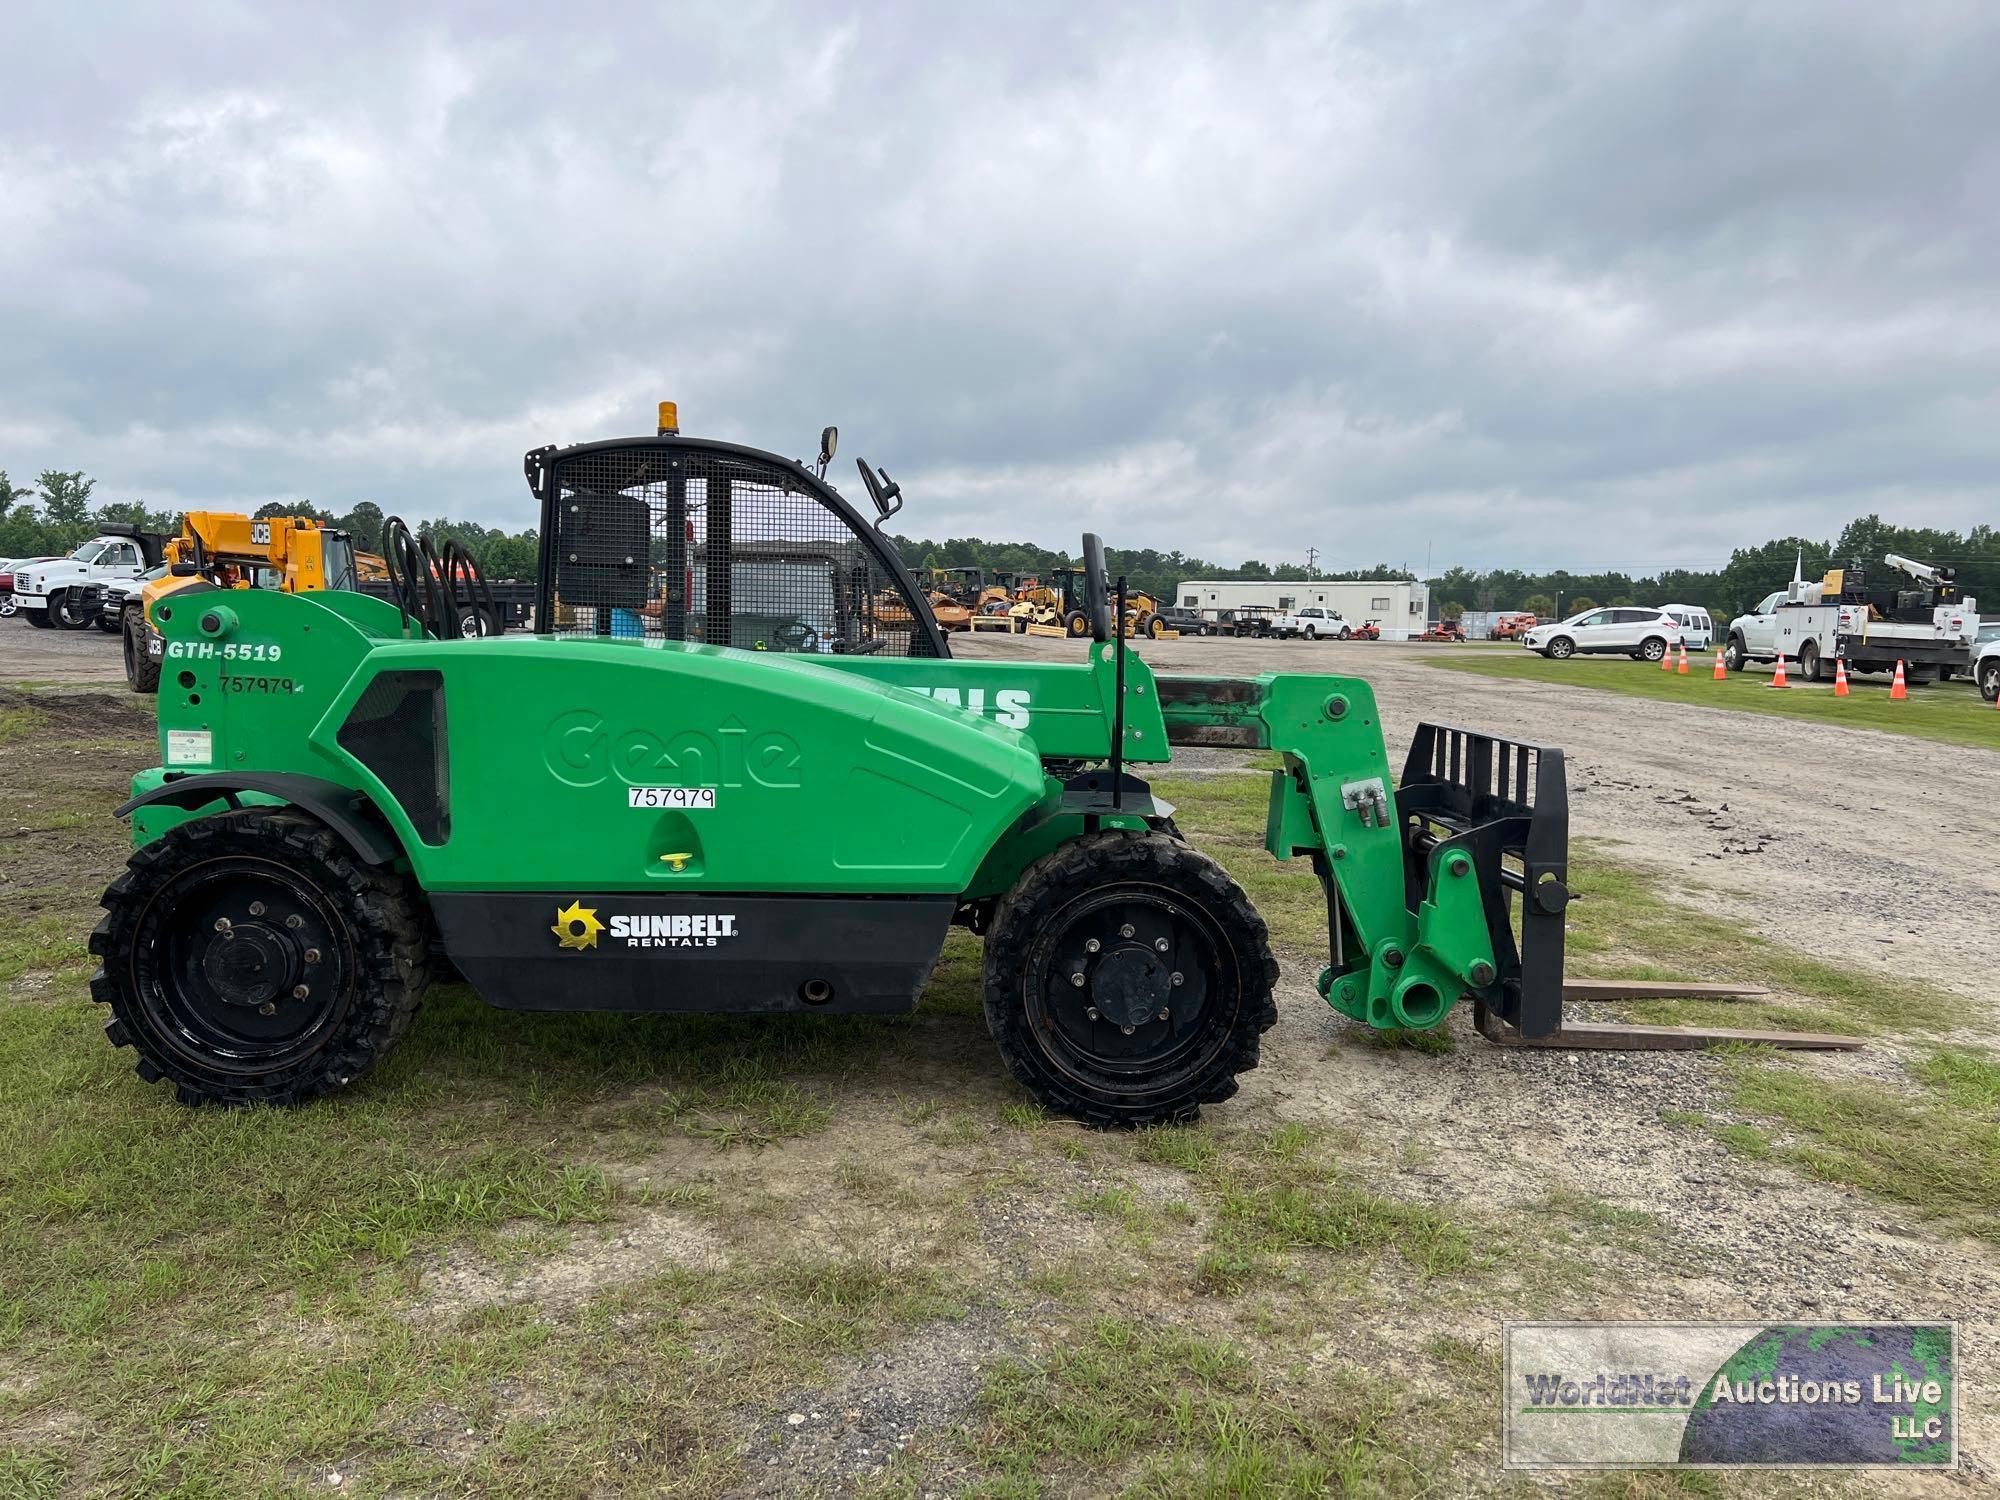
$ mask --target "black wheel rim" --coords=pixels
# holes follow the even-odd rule
[[[1163,1074],[1176,1073],[1208,1056],[1227,1033],[1239,986],[1229,945],[1211,917],[1195,904],[1166,887],[1117,885],[1080,895],[1046,924],[1030,951],[1026,980],[1027,1020],[1040,1048],[1057,1068],[1097,1090],[1141,1095],[1156,1090]]]
[[[132,963],[139,1008],[161,1041],[206,1068],[231,1073],[268,1074],[313,1054],[333,1035],[348,1007],[353,960],[343,919],[325,892],[298,871],[253,856],[230,856],[203,862],[177,874],[156,893],[138,919]]]

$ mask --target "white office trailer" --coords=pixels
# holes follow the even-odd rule
[[[1255,606],[1286,612],[1316,606],[1337,610],[1349,623],[1357,627],[1371,619],[1379,622],[1383,639],[1406,639],[1425,630],[1429,611],[1429,594],[1425,583],[1319,579],[1285,582],[1214,580],[1184,580],[1177,589],[1172,603],[1212,619],[1222,618],[1224,612]]]

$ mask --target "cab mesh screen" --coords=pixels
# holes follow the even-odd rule
[[[800,473],[783,463],[697,448],[637,447],[580,453],[555,461],[552,553],[555,633],[665,638],[779,652],[928,656],[934,653],[902,587],[871,546],[802,483]]]

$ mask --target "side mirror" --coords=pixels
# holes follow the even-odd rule
[[[835,455],[837,449],[838,431],[836,426],[829,425],[822,430],[817,461],[819,470],[822,476]]]
[[[872,470],[865,459],[857,458],[857,467],[879,514],[878,527],[902,508],[900,485],[889,478],[885,470]]]
[[[184,578],[197,576],[199,571],[196,565],[192,562],[178,562],[171,565],[170,572],[173,577]]]

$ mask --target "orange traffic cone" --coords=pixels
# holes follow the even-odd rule
[[[1903,659],[1898,659],[1896,666],[1891,690],[1889,695],[1891,700],[1904,700],[1908,697]]]
[[[1768,686],[1776,688],[1786,688],[1790,685],[1787,680],[1785,658],[1782,652],[1777,660],[1775,674]]]
[[[1690,670],[1687,650],[1685,642],[1681,642],[1678,669],[1679,675],[1688,675]]]
[[[1660,666],[1662,671],[1671,671],[1673,664],[1673,651],[1671,645],[1667,645],[1663,650]]]
[[[1724,654],[1722,648],[1717,648],[1713,673],[1713,680],[1724,680],[1727,676],[1725,665]]]
[[[1844,657],[1838,657],[1836,661],[1836,676],[1834,686],[1834,695],[1838,697],[1850,696],[1850,688],[1844,664]]]

